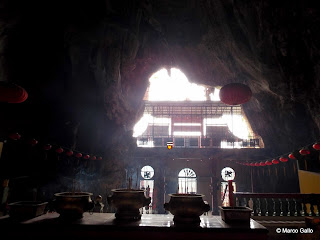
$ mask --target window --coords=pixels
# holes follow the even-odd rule
[[[178,177],[179,190],[177,191],[180,193],[196,193],[197,191],[197,181],[196,174],[192,169],[188,168],[184,168],[179,172]]]

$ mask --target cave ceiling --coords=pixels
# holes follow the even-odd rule
[[[308,144],[318,138],[320,123],[319,92],[320,88],[319,47],[319,9],[310,1],[249,1],[215,0],[171,1],[163,0],[121,1],[37,1],[2,1],[0,8],[0,80],[13,82],[24,87],[29,93],[28,101],[20,104],[2,104],[1,137],[5,136],[11,131],[20,131],[38,138],[55,141],[67,146],[80,148],[87,152],[97,151],[104,152],[112,146],[119,146],[118,154],[128,150],[134,142],[130,137],[132,128],[143,112],[143,97],[148,84],[148,77],[161,68],[177,67],[183,71],[191,82],[213,86],[222,86],[231,82],[240,82],[248,85],[254,94],[251,101],[242,105],[254,131],[264,139],[265,146],[275,155]]]

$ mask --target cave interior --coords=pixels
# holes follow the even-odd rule
[[[310,1],[288,1],[178,0],[146,0],[64,1],[27,1],[9,0],[0,2],[0,81],[17,84],[27,91],[28,97],[24,102],[18,103],[1,102],[0,133],[1,148],[0,173],[1,180],[10,179],[10,201],[27,200],[50,200],[54,193],[75,190],[91,192],[106,199],[112,189],[126,187],[128,177],[133,177],[133,186],[139,187],[140,171],[143,166],[153,166],[157,205],[156,209],[160,214],[164,211],[162,203],[167,200],[163,195],[177,191],[178,172],[185,167],[195,170],[199,181],[198,190],[206,195],[211,203],[212,190],[221,180],[221,169],[228,166],[236,170],[237,190],[247,192],[300,192],[298,173],[300,169],[316,173],[320,171],[319,153],[311,146],[319,140],[320,120],[319,93],[320,87],[319,42],[320,10]],[[137,139],[133,137],[133,129],[145,110],[144,98],[149,85],[149,79],[157,70],[179,68],[192,83],[210,87],[223,86],[230,83],[243,83],[252,90],[252,98],[241,106],[254,132],[263,139],[263,148],[235,149],[207,148],[202,149],[184,148],[137,148]],[[268,161],[291,153],[297,158],[268,168],[247,166],[242,163]],[[311,153],[307,157],[299,154],[301,148],[309,149]],[[13,133],[19,133],[22,137],[16,141],[9,137]],[[77,153],[90,155],[89,159],[75,157]],[[68,149],[75,153],[71,156],[65,155]],[[50,144],[52,149],[44,150],[45,144]],[[30,144],[30,139],[38,140],[37,144]],[[55,151],[59,147],[63,148],[63,154]],[[253,175],[255,185],[250,184]]]

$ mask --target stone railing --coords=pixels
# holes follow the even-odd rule
[[[289,193],[256,193],[238,192],[234,192],[234,200],[237,206],[244,206],[249,207],[253,209],[252,216],[285,216],[290,217],[319,216],[320,200],[320,194],[311,194]]]

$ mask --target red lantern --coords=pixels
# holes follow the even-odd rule
[[[8,136],[13,140],[19,140],[21,137],[22,136],[18,134],[20,133],[13,133]]]
[[[250,88],[246,85],[239,83],[231,83],[224,86],[220,89],[219,95],[221,102],[222,102],[229,105],[236,105],[245,103],[249,101],[252,95],[252,92]]]
[[[277,159],[273,159],[272,162],[274,164],[279,164],[279,161]]]
[[[288,155],[289,158],[294,160],[295,159],[296,159],[294,155],[291,153]]]
[[[98,160],[102,160],[102,157],[98,157]]]
[[[310,154],[310,151],[307,149],[301,149],[299,152],[300,154],[304,156]]]
[[[282,162],[287,162],[289,160],[285,157],[281,157],[278,159]]]
[[[37,140],[33,139],[32,139],[28,142],[33,146],[34,146],[39,142]]]
[[[45,150],[49,150],[53,147],[49,144],[46,144],[44,147]]]
[[[89,159],[90,157],[90,155],[84,155],[83,158],[85,159]]]
[[[255,166],[255,163],[250,163],[250,166]]]
[[[28,98],[28,94],[25,89],[15,84],[11,83],[4,82],[0,82],[0,102],[15,103],[19,103],[23,102]]]
[[[81,153],[77,153],[76,156],[77,158],[81,158],[82,156],[82,154]]]
[[[73,155],[73,151],[72,150],[68,150],[66,153],[67,156],[72,156]]]
[[[264,162],[260,162],[260,166],[265,166],[267,164]]]
[[[320,143],[315,143],[314,145],[313,143],[313,148],[316,150],[320,150]]]
[[[96,156],[92,156],[91,159],[92,160],[96,160]]]
[[[60,147],[56,149],[56,152],[60,154],[64,151],[63,148]]]
[[[255,163],[255,166],[258,166],[256,167],[260,166],[260,163]]]
[[[268,160],[264,163],[269,166],[272,165],[272,162]]]

